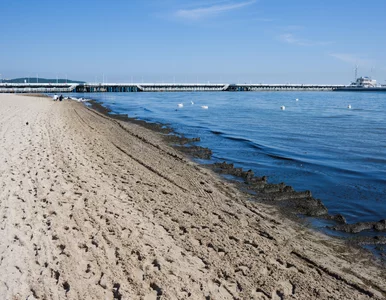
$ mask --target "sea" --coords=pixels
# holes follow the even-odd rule
[[[187,137],[201,137],[197,145],[210,148],[213,152],[211,160],[197,160],[202,164],[225,161],[247,170],[252,169],[257,176],[267,176],[269,183],[284,183],[299,191],[310,190],[315,198],[322,200],[330,214],[342,214],[349,223],[381,220],[386,218],[386,93],[382,92],[276,92],[187,92],[133,93],[103,93],[69,94],[65,96],[82,97],[95,100],[107,107],[114,113],[125,114],[145,121],[167,124],[176,132]],[[315,228],[324,230],[328,222],[312,218],[310,221]],[[375,233],[384,236],[386,233]]]

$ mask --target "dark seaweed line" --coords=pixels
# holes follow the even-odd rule
[[[156,148],[160,151],[172,157],[177,160],[185,162],[185,160],[179,156],[173,153],[161,149],[159,145],[155,145],[144,138],[133,133],[122,125],[119,121],[121,119],[113,117],[115,115],[110,115],[111,109],[107,108],[102,104],[97,103],[91,107],[84,105],[88,110],[106,119],[108,119],[114,122],[129,134]],[[327,213],[324,218],[331,219],[341,223],[346,223],[345,219],[341,215],[331,216]],[[298,161],[298,160],[275,155],[273,154],[266,154],[269,156],[279,159]],[[172,147],[179,152],[185,153],[182,149],[184,146],[181,147],[177,146]],[[133,122],[136,124],[133,119],[126,116],[123,122]],[[265,148],[261,145],[252,145],[261,150]],[[250,143],[255,144],[253,142],[247,139],[240,139]],[[160,132],[155,128],[150,128],[151,131]],[[188,155],[192,156],[192,154],[194,158],[194,154],[187,151]],[[148,128],[141,123],[140,123],[137,125]],[[220,132],[214,134],[226,135],[224,133]],[[318,200],[323,207],[325,207],[322,201]],[[314,217],[323,217],[318,215],[314,215]],[[144,125],[149,122],[143,121]],[[216,168],[211,168],[216,172]],[[229,138],[233,139],[233,137],[225,137]],[[207,148],[204,148],[203,149],[211,150]],[[242,173],[246,173],[243,170]],[[160,125],[165,125],[164,123]],[[198,146],[196,147],[202,148]],[[222,172],[219,173],[222,174]]]
[[[106,116],[105,114],[101,113],[94,109],[89,107],[85,106],[87,109],[93,113],[97,114],[99,116],[114,122],[121,128],[132,136],[139,139],[147,144],[152,146],[162,152],[174,158],[175,159],[183,162],[185,160],[184,159],[175,154],[169,152],[162,149],[161,149],[159,145],[155,145],[143,137],[142,137],[131,132],[120,123],[119,121],[115,120],[113,116]],[[130,122],[130,119],[128,119],[127,122]]]

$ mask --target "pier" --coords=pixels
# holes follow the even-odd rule
[[[313,84],[226,84],[204,83],[83,83],[79,84],[55,83],[0,83],[0,92],[5,93],[82,93],[105,92],[113,93],[134,92],[212,92],[217,91],[240,92],[277,91],[330,91],[341,90],[347,86],[343,85]]]
[[[71,93],[75,91],[78,84],[56,83],[4,83],[0,83],[0,93]]]

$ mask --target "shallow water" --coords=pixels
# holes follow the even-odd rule
[[[237,166],[253,170],[257,176],[268,175],[268,181],[273,183],[284,182],[298,190],[311,190],[314,197],[321,199],[331,214],[341,213],[349,223],[364,221],[377,221],[386,217],[386,93],[334,92],[194,92],[190,93],[108,93],[74,94],[75,97],[91,98],[103,103],[115,112],[153,122],[167,123],[178,132],[190,137],[201,137],[199,145],[213,149],[213,160],[232,162]],[[204,104],[209,109],[201,109]],[[179,102],[183,104],[182,108],[178,107]],[[279,109],[284,104],[285,110]]]

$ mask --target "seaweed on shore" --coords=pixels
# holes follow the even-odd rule
[[[169,134],[173,132],[173,129],[168,126],[167,124],[153,123],[147,122],[143,120],[138,120],[140,119],[130,117],[129,118],[127,114],[117,114],[113,113],[111,109],[105,106],[94,100],[92,100],[88,101],[88,102],[91,108],[105,115],[117,120],[133,123],[141,126],[151,130],[157,132],[165,134]]]
[[[328,214],[328,211],[324,204],[318,199],[313,198],[310,191],[300,192],[295,191],[292,187],[288,186],[283,183],[277,184],[273,184],[267,183],[267,177],[256,177],[252,170],[245,171],[240,168],[235,168],[233,164],[223,163],[215,163],[207,166],[211,168],[216,172],[222,174],[228,174],[237,177],[242,178],[249,189],[255,192],[255,198],[265,202],[271,203],[297,214],[332,219],[338,222],[345,223],[345,219],[341,215],[333,216]],[[200,141],[200,138],[187,138],[182,135],[177,135],[167,124],[153,123],[148,122],[129,117],[125,114],[113,114],[111,110],[96,101],[91,100],[89,103],[91,107],[101,113],[116,119],[133,123],[139,125],[156,132],[162,133],[165,141],[179,151],[193,158],[210,159],[212,154],[211,149],[191,144]]]
[[[235,168],[233,164],[229,164],[225,162],[221,163],[215,163],[210,166],[216,171],[221,174],[229,174],[244,179],[244,184],[248,186],[248,189],[254,192],[254,197],[260,201],[276,204],[288,210],[289,209],[295,213],[310,216],[315,216],[320,217],[328,215],[328,210],[320,200],[313,198],[310,191],[298,192],[296,191],[290,186],[285,185],[284,183],[276,184],[267,183],[267,179],[265,176],[257,178],[252,170],[245,171],[240,168]]]
[[[195,158],[207,159],[211,159],[212,152],[209,148],[193,145],[192,144],[200,141],[200,138],[188,138],[183,135],[176,134],[172,128],[170,128],[168,124],[154,123],[148,122],[134,118],[130,117],[126,114],[116,114],[112,113],[112,110],[106,107],[94,100],[87,102],[90,104],[91,108],[103,114],[118,120],[133,123],[162,134],[165,141],[181,152],[185,153],[185,154]]]
[[[328,210],[321,200],[313,197],[311,191],[295,191],[292,187],[282,183],[277,184],[267,183],[267,176],[257,177],[251,169],[246,171],[241,168],[234,167],[235,164],[224,162],[205,165],[219,174],[225,174],[234,176],[243,180],[243,182],[236,182],[242,190],[252,191],[254,200],[272,204],[282,209],[282,212],[288,216],[303,215],[327,220],[331,220],[337,223],[337,225],[328,227],[329,229],[351,233],[357,233],[366,230],[386,231],[386,220],[382,220],[378,222],[360,222],[353,224],[347,224],[345,218],[341,214],[333,215],[329,214]],[[96,101],[91,100],[89,103],[92,109],[116,119],[136,124],[151,130],[162,134],[165,141],[175,149],[193,158],[210,159],[212,154],[211,149],[199,146],[193,144],[200,141],[200,138],[187,138],[182,135],[176,134],[168,124],[152,123],[129,117],[125,114],[113,114],[111,110]],[[385,238],[370,237],[350,238],[351,243],[358,244],[385,244]]]
[[[381,231],[386,231],[386,219],[385,219],[375,222],[361,222],[350,224],[342,224],[330,227],[329,228],[334,230],[343,231],[349,233],[358,233],[366,230]]]

